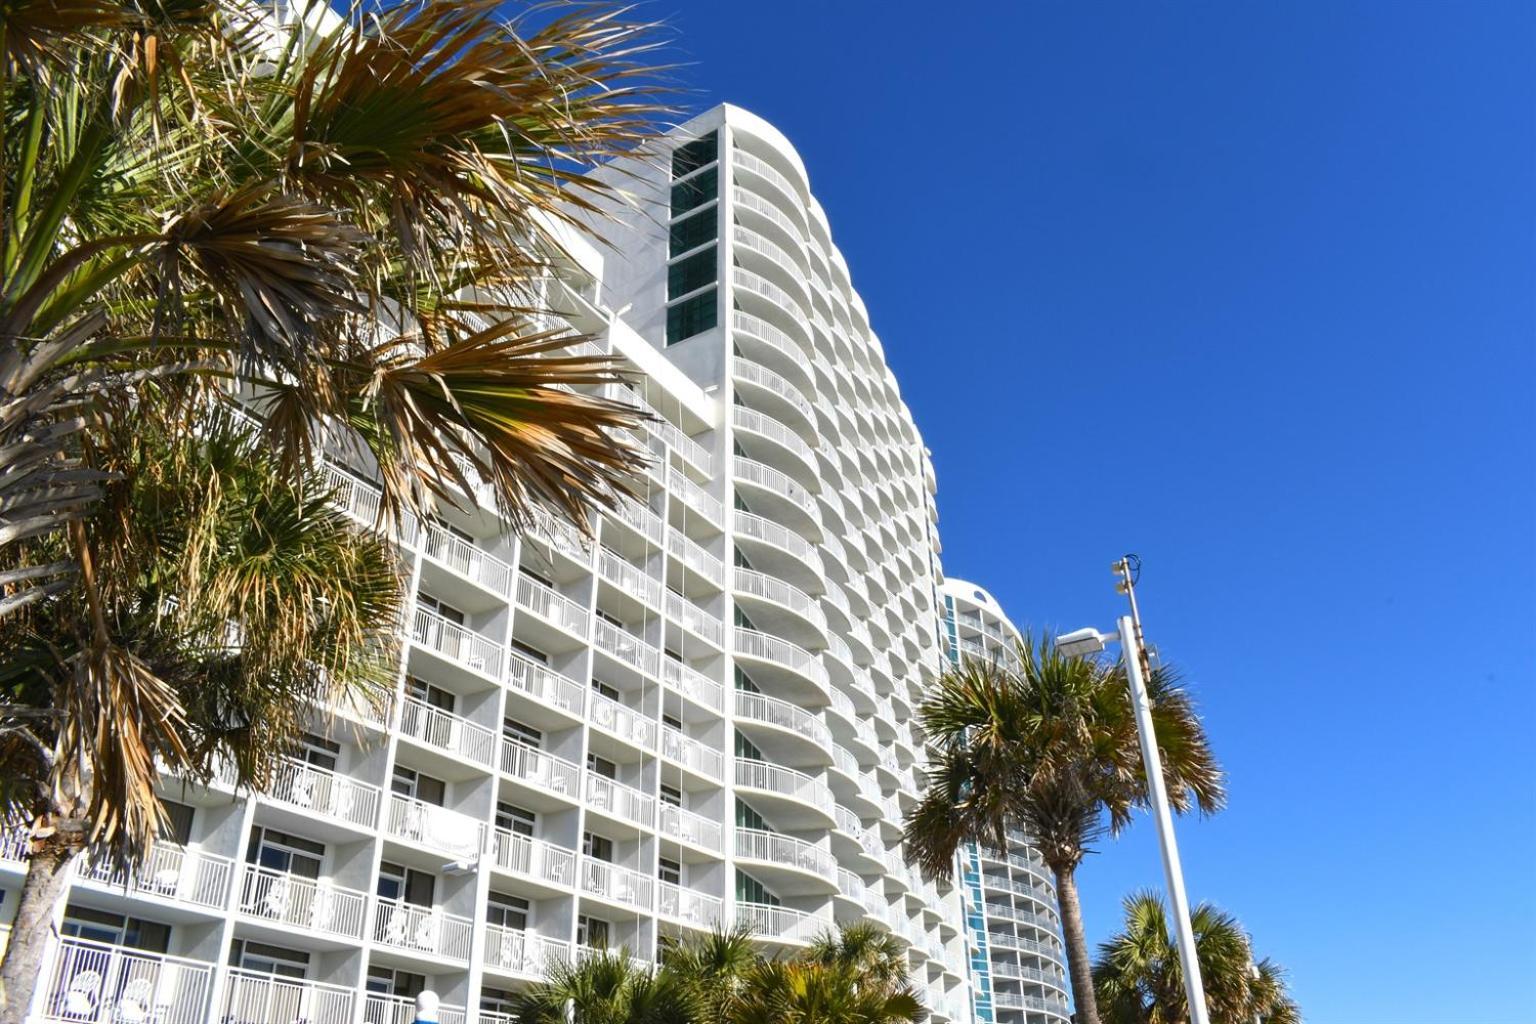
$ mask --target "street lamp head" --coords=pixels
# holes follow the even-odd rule
[[[1115,634],[1103,633],[1093,627],[1086,627],[1055,637],[1055,644],[1057,652],[1069,658],[1085,657],[1105,651],[1107,644],[1118,639]]]

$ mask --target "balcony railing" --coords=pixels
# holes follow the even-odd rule
[[[736,627],[734,631],[734,649],[737,654],[764,660],[796,672],[824,690],[830,687],[826,669],[817,656],[794,643],[759,631]]]
[[[829,789],[821,782],[797,770],[761,761],[736,758],[736,785],[762,790],[797,800],[817,808],[830,817],[834,814],[835,800]]]
[[[406,699],[402,706],[400,730],[403,734],[424,743],[488,767],[495,766],[496,733],[490,729],[412,697]]]
[[[716,852],[723,852],[723,830],[719,821],[668,803],[660,803],[658,810],[658,828],[662,833]]]
[[[508,775],[547,791],[572,798],[576,798],[581,770],[576,764],[547,753],[511,737],[503,737],[501,748],[501,769]]]
[[[672,556],[716,586],[724,587],[724,566],[721,561],[674,527],[668,527],[668,551]]]
[[[583,639],[587,636],[590,617],[586,608],[568,597],[526,575],[519,574],[516,587],[516,600],[519,607],[530,612]]]
[[[347,778],[293,759],[287,759],[276,768],[270,787],[263,797],[359,826],[372,826],[377,820],[381,791],[376,787]]]
[[[814,599],[800,588],[767,574],[737,566],[734,571],[734,588],[739,593],[753,596],[788,609],[807,621],[819,630],[825,631],[826,623],[824,614]]]
[[[823,570],[823,562],[813,545],[799,534],[781,525],[756,514],[736,509],[733,514],[733,526],[737,534],[755,539],[784,551],[812,568],[819,578]],[[840,544],[835,550],[841,551]]]
[[[367,897],[365,893],[325,882],[251,865],[246,865],[242,879],[240,909],[242,913],[289,927],[294,927],[356,939],[363,938]]]
[[[657,883],[657,899],[656,912],[660,915],[681,920],[700,928],[714,928],[720,921],[724,902],[717,897],[684,888],[674,883],[662,881]]]
[[[163,839],[154,845],[143,862],[130,874],[105,862],[84,865],[81,873],[84,879],[114,887],[126,888],[140,895],[158,900],[167,899],[203,907],[222,910],[226,905],[233,877],[233,860],[197,849],[190,849]],[[12,856],[8,848],[2,859],[25,859],[26,834],[17,832],[19,856]],[[7,836],[6,846],[14,842]]]
[[[651,542],[659,546],[663,538],[663,525],[661,519],[647,507],[630,500],[621,500],[610,514],[615,518],[627,524]]]
[[[724,508],[719,499],[710,494],[699,485],[675,468],[670,468],[667,475],[667,488],[692,509],[717,527],[724,525]]]
[[[803,230],[795,225],[793,221],[774,204],[738,186],[733,189],[734,200],[737,205],[753,210],[776,224],[793,238],[803,238]]]
[[[416,1018],[415,998],[369,993],[365,997],[363,1020],[365,1024],[413,1024]],[[439,1004],[437,1024],[466,1024],[467,1016],[464,1007]]]
[[[418,607],[414,613],[412,639],[416,644],[432,650],[464,666],[497,678],[502,674],[503,652],[501,645],[426,608]]]
[[[788,361],[804,366],[807,353],[803,343],[796,341],[779,328],[752,314],[740,311],[732,312],[731,325],[734,331],[749,336],[773,349]]]
[[[373,940],[384,945],[456,960],[469,959],[473,923],[470,918],[445,912],[439,907],[420,906],[395,900],[375,898]]]
[[[824,932],[832,929],[832,922],[791,908],[739,902],[736,905],[736,919],[739,924],[752,928],[755,934],[765,937],[798,942],[810,942]]]
[[[575,880],[575,852],[547,842],[518,834],[506,829],[496,829],[493,835],[492,850],[493,865],[499,869],[559,885],[573,885]]]
[[[666,592],[665,603],[668,616],[696,634],[717,646],[723,646],[724,627],[721,620],[716,616],[702,609],[677,592],[668,588]]]
[[[485,942],[483,961],[485,966],[506,972],[542,978],[551,963],[569,963],[571,958],[571,944],[565,941],[547,938],[539,934],[497,925],[487,925],[484,930]],[[481,1013],[479,1024],[485,1024],[485,1014]]]
[[[636,598],[655,608],[661,608],[663,587],[662,582],[606,547],[600,547],[598,553],[598,572],[601,577],[627,594]]]
[[[632,787],[589,771],[586,775],[586,799],[590,806],[643,826],[651,826],[654,819],[656,799]]]
[[[121,1021],[153,1021],[157,1024],[203,1024],[212,982],[212,965],[204,962],[68,937],[62,938],[43,1000],[42,1016],[50,1020],[95,1024],[114,1024]]]
[[[749,383],[770,393],[791,406],[809,423],[815,424],[816,420],[810,402],[802,390],[774,370],[747,359],[738,357],[734,363],[734,376],[739,380]]]
[[[596,647],[620,661],[650,676],[657,676],[660,671],[661,652],[649,643],[631,633],[604,620],[600,619],[595,622],[594,641]]]
[[[722,685],[680,661],[670,657],[664,657],[662,661],[663,679],[669,686],[698,703],[717,712],[724,709],[724,689]]]
[[[791,866],[835,882],[837,867],[836,860],[830,851],[798,838],[756,829],[736,828],[735,833],[735,853],[737,857],[777,863],[782,866]]]
[[[653,896],[653,879],[647,875],[617,865],[586,856],[580,866],[582,892],[629,906],[647,910],[651,909]]]
[[[713,458],[710,452],[701,444],[685,434],[681,429],[663,417],[645,425],[669,447],[698,471],[707,476],[713,474]]]
[[[619,702],[594,692],[591,697],[589,719],[595,725],[648,751],[655,751],[657,740],[657,721]]]
[[[660,752],[663,756],[679,763],[692,770],[715,779],[722,779],[724,774],[724,756],[723,752],[684,734],[673,726],[665,725],[661,728]]]
[[[549,706],[560,708],[578,717],[583,714],[588,688],[544,665],[514,651],[510,653],[505,679],[512,687]]]
[[[423,554],[468,579],[500,595],[510,596],[513,570],[509,564],[435,523],[427,522],[422,534],[421,547]]]
[[[397,794],[391,794],[386,830],[392,836],[439,850],[462,858],[473,858],[483,849],[485,825],[472,817],[434,804]]]
[[[779,421],[759,411],[736,404],[733,408],[733,420],[737,428],[764,437],[792,453],[809,467],[816,468],[817,464],[813,450],[800,435]]]
[[[831,751],[832,743],[830,732],[819,716],[787,701],[759,693],[737,689],[735,693],[735,712],[738,717],[766,723],[794,732],[825,750]]]
[[[300,1020],[310,1024],[355,1024],[356,991],[353,987],[294,979],[260,972],[231,968],[226,971],[225,988],[220,1024],[294,1024]]]

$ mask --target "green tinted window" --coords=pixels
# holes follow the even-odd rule
[[[736,901],[762,905],[779,906],[780,902],[779,898],[765,887],[760,881],[738,869],[736,876]]]
[[[739,799],[736,800],[736,827],[755,829],[761,831],[772,831],[765,819],[752,807]]]
[[[761,750],[741,733],[737,730],[735,737],[734,752],[736,757],[748,760],[761,761],[765,760]]]
[[[718,156],[718,132],[712,132],[707,135],[678,147],[674,152],[672,166],[672,177],[680,178],[705,165],[715,161]]]
[[[667,311],[667,325],[666,340],[669,345],[686,339],[713,328],[717,325],[717,290],[711,289],[669,307]]]
[[[718,233],[718,211],[712,210],[702,212],[671,224],[669,256],[674,256],[690,250],[715,239]]]
[[[674,298],[696,290],[714,282],[716,278],[716,247],[712,246],[707,249],[671,264],[668,269],[668,299]]]
[[[671,213],[675,217],[694,209],[716,198],[718,193],[718,168],[711,168],[686,181],[673,185],[671,191]]]

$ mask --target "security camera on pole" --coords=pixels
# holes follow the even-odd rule
[[[1151,670],[1134,591],[1140,568],[1140,559],[1128,554],[1114,564],[1113,571],[1120,579],[1116,589],[1128,597],[1130,614],[1118,620],[1118,636],[1089,627],[1056,637],[1057,651],[1069,657],[1087,656],[1105,650],[1107,644],[1118,639],[1123,650],[1152,810],[1156,823],[1190,1014],[1190,1024],[1210,1024],[1181,866],[1145,680]]]

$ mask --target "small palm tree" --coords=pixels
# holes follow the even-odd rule
[[[695,1019],[694,989],[678,974],[664,969],[653,972],[636,966],[624,949],[591,953],[576,962],[550,961],[544,980],[520,992],[510,1012],[522,1024],[692,1024]]]
[[[1148,796],[1124,665],[1063,656],[1048,639],[1033,645],[1028,639],[1017,648],[1018,671],[971,658],[946,671],[918,711],[922,729],[939,751],[927,768],[927,792],[906,819],[905,838],[910,857],[930,876],[950,877],[959,847],[972,841],[999,852],[1006,849],[1009,829],[1025,829],[1055,875],[1076,1012],[1080,1024],[1099,1024],[1074,873],[1096,838],[1126,828],[1136,807],[1145,805]],[[1147,688],[1170,801],[1177,810],[1216,811],[1224,801],[1222,777],[1193,704],[1172,670],[1161,665],[1151,672]]]
[[[1164,905],[1156,895],[1144,892],[1130,895],[1124,901],[1125,929],[1100,946],[1093,973],[1100,1011],[1105,1024],[1188,1024],[1189,1016],[1181,962],[1170,934]],[[1254,962],[1250,937],[1232,915],[1203,903],[1192,914],[1192,925],[1211,1024],[1301,1024],[1299,1009],[1286,991],[1283,971],[1268,958]]]
[[[715,928],[706,934],[669,945],[662,953],[661,968],[691,991],[696,1020],[702,1024],[731,1024],[745,995],[752,975],[762,960],[749,926],[739,925],[731,929]]]
[[[824,968],[845,971],[857,977],[861,987],[893,993],[910,987],[906,946],[899,938],[865,921],[821,933],[801,955],[801,959]]]
[[[765,961],[754,971],[750,986],[735,1015],[734,1024],[918,1024],[928,1016],[921,1001],[906,985],[888,989],[878,984],[869,984],[858,970],[842,965],[829,965],[802,958]]]

